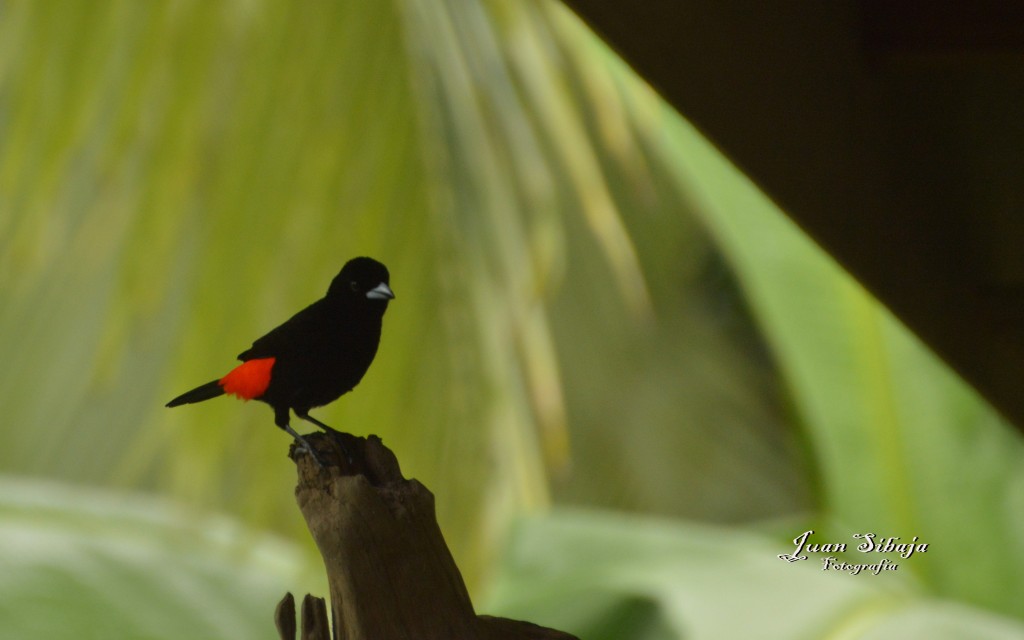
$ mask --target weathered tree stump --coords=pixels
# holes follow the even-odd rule
[[[436,522],[433,494],[417,481],[403,479],[396,456],[375,436],[362,438],[340,433],[316,433],[306,437],[326,466],[320,468],[309,456],[293,447],[291,455],[298,469],[297,502],[323,558],[328,578],[335,636],[330,635],[323,600],[306,596],[303,606],[301,640],[499,640],[574,640],[574,636],[525,622],[476,615],[463,581]],[[293,597],[288,593],[279,605],[275,617],[281,639],[294,640],[296,627]]]

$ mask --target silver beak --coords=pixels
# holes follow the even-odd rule
[[[366,293],[367,298],[378,300],[386,300],[395,298],[395,295],[385,282],[381,282],[381,283]]]

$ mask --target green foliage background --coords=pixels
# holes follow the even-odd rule
[[[329,424],[358,433],[378,433],[438,498],[439,519],[482,610],[527,618],[594,638],[1020,638],[1022,632],[1024,473],[1020,438],[561,6],[550,2],[379,0],[289,3],[269,0],[0,3],[0,385],[0,471],[0,586],[7,637],[60,637],[83,629],[123,637],[273,637],[269,611],[284,590],[319,589],[316,559],[292,499],[293,469],[266,407],[223,400],[169,412],[161,407],[171,395],[223,373],[247,343],[317,297],[347,258],[366,253],[389,264],[395,293],[378,359],[356,392],[318,413]],[[824,541],[847,541],[863,530],[926,541],[930,551],[902,561],[897,574],[850,576],[777,560],[807,528]]]

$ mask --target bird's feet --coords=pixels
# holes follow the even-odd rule
[[[285,424],[282,428],[290,435],[294,438],[298,449],[303,450],[310,455],[320,469],[323,469],[325,466],[322,461],[318,456],[315,449],[306,439],[291,428],[290,425]]]
[[[303,450],[308,453],[320,469],[326,467],[318,456],[314,447],[304,438],[302,436],[296,435],[296,442],[298,446],[298,449]]]

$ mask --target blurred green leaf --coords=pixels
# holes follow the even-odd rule
[[[806,465],[788,419],[785,396],[773,362],[728,265],[702,224],[699,200],[682,188],[675,163],[665,159],[660,146],[677,143],[669,128],[671,115],[662,100],[570,13],[556,4],[544,4],[550,41],[544,53],[566,70],[565,86],[585,126],[611,196],[638,251],[653,307],[641,317],[626,313],[609,263],[587,243],[587,226],[577,217],[566,217],[565,276],[551,307],[553,332],[563,379],[574,452],[572,474],[555,482],[556,497],[563,503],[596,505],[724,522],[747,521],[803,511],[811,507]]]
[[[871,531],[882,537],[899,536],[906,543],[914,536],[931,543],[928,561],[911,565],[935,593],[1018,615],[1022,613],[1018,594],[1024,590],[1024,548],[1018,543],[1024,520],[1024,447],[1018,434],[982,399],[799,230],[689,126],[676,119],[673,142],[662,148],[676,163],[683,188],[703,198],[702,216],[734,267],[775,354],[814,452],[823,487],[822,512],[839,523],[828,530],[834,539],[848,539],[852,533]]]
[[[907,638],[1009,640],[1024,637],[1024,624],[949,601],[927,597],[916,581],[898,571],[856,575],[821,571],[817,563],[785,563],[776,556],[791,549],[769,537],[737,529],[589,511],[556,510],[546,516],[525,519],[516,528],[484,612],[523,619],[566,630],[589,640],[684,638],[700,640],[747,638],[790,640],[831,638],[903,640]]]
[[[227,519],[201,516],[193,511],[158,503],[148,496],[84,490],[62,485],[6,478],[0,479],[0,615],[2,638],[220,638],[275,638],[273,610],[287,589],[300,594],[311,588],[324,594],[326,587],[300,549],[275,538],[247,529]]]

